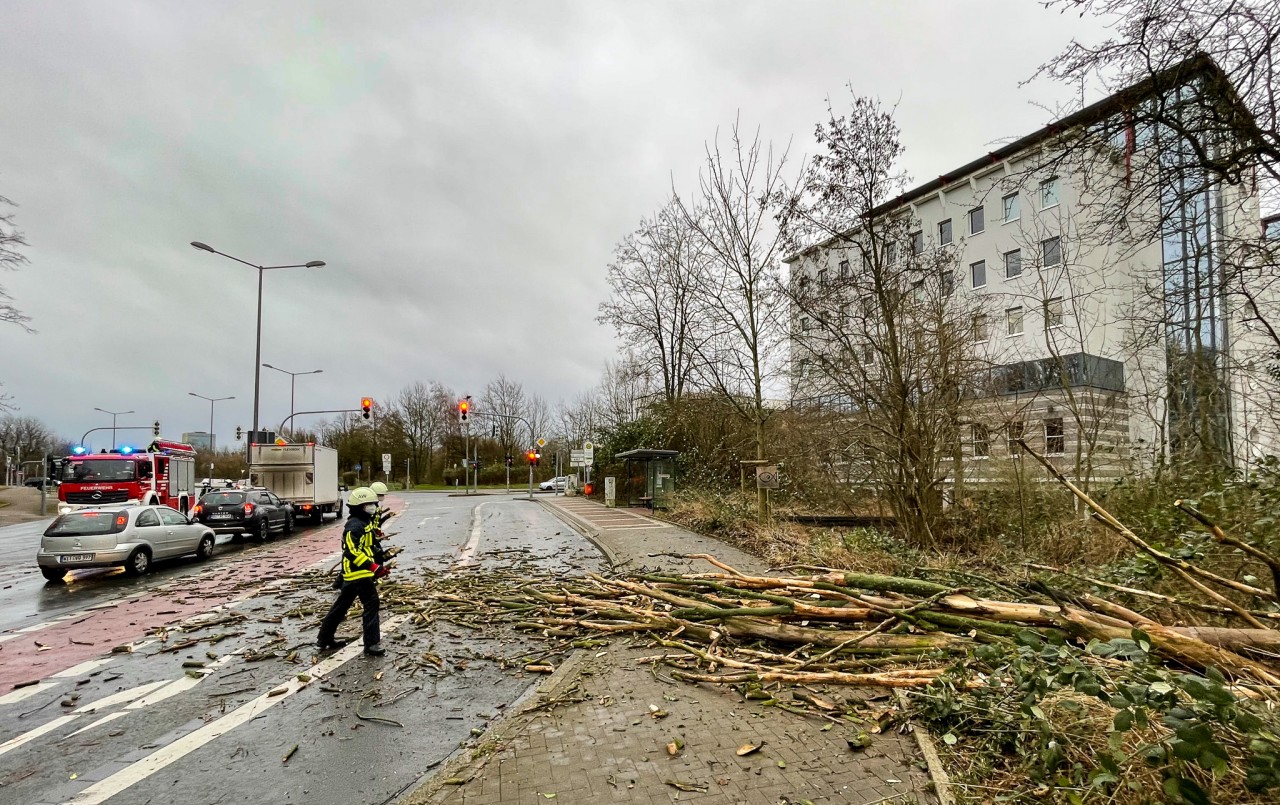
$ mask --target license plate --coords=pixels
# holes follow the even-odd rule
[[[79,553],[75,554],[58,555],[59,563],[68,563],[90,561],[94,558],[94,553]]]
[[[227,520],[231,519],[233,515],[230,513],[215,512],[210,514],[210,519]]]

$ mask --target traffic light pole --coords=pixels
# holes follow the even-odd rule
[[[502,414],[485,412],[469,411],[469,416],[498,418],[515,420],[522,423],[529,429],[530,435],[530,449],[536,449],[536,436],[534,435],[532,423],[528,420],[518,415]],[[528,496],[531,501],[533,498],[533,464],[529,465],[529,479]]]
[[[307,411],[292,413],[286,419],[282,421],[277,433],[285,433],[285,425],[289,424],[294,417],[299,416],[313,414],[342,413],[355,413],[363,409],[330,409],[332,410]]]
[[[88,435],[96,431],[109,430],[115,431],[122,430],[154,430],[154,426],[119,426],[117,427],[107,426],[95,428],[89,430],[84,433],[78,443],[82,447]]]

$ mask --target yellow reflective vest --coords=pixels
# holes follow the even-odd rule
[[[375,576],[371,567],[375,564],[374,553],[374,535],[375,525],[372,519],[364,524],[353,516],[347,524],[343,534],[343,581],[348,582]]]

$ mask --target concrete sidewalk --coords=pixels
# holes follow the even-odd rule
[[[406,799],[411,805],[556,802],[571,805],[600,802],[668,803],[673,802],[775,804],[784,803],[933,803],[937,801],[913,734],[876,734],[867,749],[853,752],[846,741],[860,730],[855,726],[834,726],[745,699],[730,686],[683,684],[662,678],[638,658],[660,653],[642,639],[618,640],[605,650],[580,652],[566,661],[535,695],[475,747]],[[764,563],[736,548],[627,510],[610,509],[581,498],[558,497],[539,501],[594,542],[617,568],[629,573],[715,570],[702,560],[679,560],[663,554],[708,553],[744,572],[766,572]],[[871,699],[875,709],[887,709],[894,702],[887,691],[839,688],[823,691],[829,697]],[[735,750],[745,744],[762,744],[760,751],[740,757]],[[685,745],[675,758],[664,747],[678,737]],[[655,719],[654,707],[670,714]]]

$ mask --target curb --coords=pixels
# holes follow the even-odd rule
[[[500,715],[483,734],[474,739],[475,745],[462,745],[441,763],[426,771],[417,785],[393,801],[398,805],[429,805],[443,790],[456,787],[445,783],[451,779],[464,779],[464,785],[476,778],[497,752],[489,752],[475,758],[474,753],[481,743],[492,740],[503,744],[518,736],[526,725],[533,706],[530,700],[546,694],[552,694],[578,676],[580,668],[591,652],[578,648],[553,673],[531,688]]]
[[[613,568],[619,567],[622,563],[615,551],[603,542],[600,538],[602,531],[585,520],[549,502],[539,499],[535,501],[553,513],[556,517],[574,529],[598,549]]]
[[[955,799],[951,792],[951,782],[939,755],[931,731],[908,719],[931,779],[940,805],[955,805]],[[911,705],[907,694],[900,688],[895,690],[895,698],[904,711]]]
[[[553,693],[577,676],[580,668],[590,652],[580,649],[568,656],[553,673],[532,687],[495,720],[478,741],[492,740],[506,742],[518,736],[528,721],[526,717],[530,710],[530,699]],[[408,791],[393,801],[399,805],[427,805],[435,800],[442,790],[453,787],[445,784],[446,780],[462,778],[469,782],[477,776],[495,753],[488,753],[480,757],[473,757],[476,746],[461,746],[435,767],[428,769]],[[615,552],[598,539],[601,531],[582,519],[542,498],[535,498],[534,502],[542,506],[585,538],[600,551],[612,568],[620,564]]]

